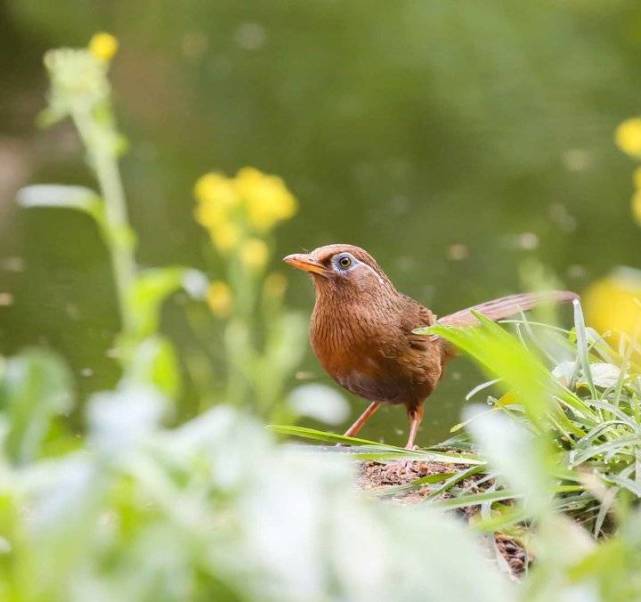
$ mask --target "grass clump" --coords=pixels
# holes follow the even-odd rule
[[[421,489],[420,501],[435,502],[442,510],[464,510],[476,530],[491,537],[495,549],[506,534],[522,544],[535,561],[526,581],[527,600],[551,599],[544,596],[558,596],[568,580],[593,579],[594,590],[606,600],[632,599],[641,594],[641,582],[635,572],[641,565],[641,558],[635,548],[641,541],[633,536],[639,523],[638,500],[641,494],[641,441],[640,432],[641,376],[637,359],[638,349],[634,341],[623,338],[615,350],[599,334],[585,326],[579,301],[574,304],[574,329],[566,330],[522,318],[510,321],[517,327],[515,336],[479,314],[480,325],[474,328],[430,327],[424,333],[444,337],[480,364],[492,379],[471,391],[471,398],[489,390],[500,392],[486,395],[485,404],[469,407],[450,440],[429,448],[410,452],[396,447],[309,432],[295,427],[277,431],[329,441],[345,441],[353,446],[348,453],[368,461],[413,460],[419,473],[421,461],[439,463],[422,478],[401,477],[401,485],[374,488],[381,496],[403,496]],[[614,558],[626,549],[626,562],[614,567]]]

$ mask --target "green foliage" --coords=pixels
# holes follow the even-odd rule
[[[638,459],[641,455],[639,408],[641,401],[640,376],[631,359],[632,345],[621,354],[610,348],[600,336],[585,327],[579,302],[575,306],[575,329],[565,333],[565,340],[557,338],[553,351],[541,349],[550,359],[548,369],[542,360],[498,326],[480,317],[481,327],[472,329],[458,330],[439,326],[429,330],[456,344],[472,356],[493,376],[498,377],[500,386],[507,392],[507,396],[493,402],[495,409],[520,421],[527,417],[527,424],[546,448],[545,456],[550,464],[549,473],[555,465],[566,481],[579,483],[580,491],[569,494],[559,501],[560,506],[575,514],[598,535],[603,528],[611,506],[631,493],[637,498],[641,492],[641,473],[638,469]],[[532,349],[536,349],[537,337],[530,337],[528,341]],[[528,328],[527,321],[520,324]]]
[[[0,505],[0,591],[2,599],[23,601],[170,600],[297,600],[447,599],[489,601],[513,599],[510,585],[486,563],[479,544],[462,526],[429,507],[412,510],[372,503],[353,488],[353,467],[343,458],[324,456],[274,443],[254,420],[225,406],[211,410],[181,427],[169,430],[160,427],[165,405],[152,391],[132,387],[94,397],[88,408],[89,431],[81,449],[57,458],[15,467],[2,462],[3,492]],[[480,577],[476,568],[488,566]]]
[[[39,207],[66,208],[86,212],[100,225],[104,224],[104,213],[101,201],[94,191],[84,187],[47,184],[45,185],[32,185],[19,190],[17,197],[18,202],[23,208]]]
[[[64,363],[56,356],[44,351],[34,349],[5,361],[0,360],[0,436],[3,440],[6,457],[9,461],[19,464],[30,462],[40,456],[54,417],[67,414],[71,410],[73,399],[71,392],[71,377]]]
[[[636,393],[615,382],[608,386],[591,347],[588,357],[592,388],[578,370],[570,388],[517,340],[485,320],[479,328],[464,331],[465,344],[492,367],[486,353],[496,354],[500,371],[491,369],[506,389],[535,392],[542,397],[530,420],[531,404],[517,403],[517,397],[489,398],[493,408],[471,410],[465,418],[471,441],[462,435],[433,449],[413,451],[298,427],[273,427],[279,432],[352,447],[306,447],[277,445],[251,418],[228,407],[216,408],[173,430],[161,426],[168,409],[157,389],[125,381],[117,391],[95,395],[88,407],[89,431],[80,448],[51,459],[2,464],[5,487],[0,510],[4,552],[0,557],[0,582],[7,600],[198,600],[314,600],[429,599],[532,601],[583,599],[630,600],[641,594],[638,551],[641,541],[640,517],[614,476],[636,482],[635,463],[619,446],[604,447],[600,437],[626,439],[625,432],[608,433],[614,415],[625,429],[634,416],[625,412]],[[374,502],[354,489],[349,458],[394,461],[406,459],[448,463],[451,469],[405,486],[374,492],[387,497],[426,484],[433,488],[422,506],[413,508]],[[526,528],[528,548],[536,559],[520,587],[514,589],[502,573],[500,556],[495,567],[489,562],[498,534]],[[558,428],[558,405],[577,429],[589,434],[599,416],[603,419],[591,452],[578,464],[571,442],[579,445],[584,439]],[[474,529],[467,531],[445,512],[470,505],[480,509]],[[583,334],[566,333],[566,350],[574,349],[578,361],[577,341],[594,341],[594,334],[585,329]],[[466,492],[464,481],[475,474],[490,486],[480,492]],[[34,403],[39,412],[51,406],[46,395]],[[16,379],[4,369],[2,391]],[[514,365],[500,359],[517,353]],[[602,399],[595,407],[592,386]],[[45,429],[52,413],[42,412]],[[618,412],[610,397],[617,391]],[[582,406],[594,411],[579,416]],[[577,330],[583,326],[577,310]],[[637,375],[627,372],[624,383]]]
[[[436,326],[425,330],[426,336],[438,335],[457,345],[481,365],[494,380],[476,388],[473,394],[497,384],[504,392],[500,397],[488,396],[489,408],[470,407],[456,437],[433,449],[408,451],[363,440],[350,439],[295,427],[276,427],[277,431],[315,440],[350,443],[353,456],[387,462],[401,458],[445,462],[452,466],[448,473],[432,475],[400,487],[383,488],[375,493],[386,497],[430,484],[425,500],[434,500],[442,510],[479,509],[474,527],[495,541],[497,535],[508,533],[522,537],[527,533],[527,548],[535,560],[519,592],[524,601],[591,599],[620,601],[638,599],[641,594],[640,564],[641,518],[638,508],[641,447],[639,412],[641,376],[631,360],[632,348],[614,351],[595,332],[585,327],[579,302],[575,303],[575,327],[571,332],[521,320],[515,321],[519,338],[510,334],[503,328],[478,314],[479,326],[471,328]],[[477,475],[473,491],[465,479]]]
[[[111,105],[111,87],[108,77],[109,63],[117,48],[117,40],[108,34],[97,34],[86,49],[61,49],[47,52],[45,60],[51,83],[48,106],[41,116],[41,124],[48,126],[67,118],[71,119],[86,150],[89,165],[98,185],[99,194],[86,187],[43,184],[24,187],[16,197],[23,208],[49,207],[81,211],[94,220],[110,256],[118,299],[121,325],[112,353],[120,362],[123,386],[140,385],[153,387],[168,400],[177,400],[183,389],[183,371],[171,340],[160,333],[163,303],[172,295],[180,291],[185,292],[198,303],[208,300],[213,312],[216,306],[207,277],[197,270],[178,266],[142,268],[135,261],[136,237],[128,221],[125,193],[117,162],[125,147]],[[247,227],[246,239],[236,255],[222,254],[223,268],[233,285],[233,312],[223,329],[224,353],[221,362],[228,373],[223,384],[211,378],[212,370],[193,370],[194,365],[210,361],[210,357],[186,358],[184,366],[201,398],[201,407],[221,401],[248,406],[258,413],[286,422],[292,422],[298,415],[285,401],[285,386],[302,360],[305,326],[302,316],[283,309],[282,298],[286,284],[283,277],[273,274],[265,278],[263,271],[268,257],[267,244],[258,238],[257,227],[271,226],[295,210],[295,201],[278,178],[265,176],[256,170],[247,169],[239,171],[238,186],[250,201],[247,215],[260,221]],[[209,174],[200,179],[196,186],[202,215],[219,211],[217,183],[223,178]],[[208,314],[206,325],[194,324],[195,335],[203,340],[207,328],[212,332],[213,320]],[[282,205],[274,218],[271,205],[276,198]],[[212,343],[207,339],[202,346],[210,347]],[[187,307],[188,316],[193,314],[192,308]]]
[[[236,305],[225,325],[222,347],[229,372],[222,404],[175,428],[166,427],[182,385],[177,355],[170,340],[160,333],[162,302],[181,289],[223,314],[227,303],[200,273],[179,267],[141,269],[134,260],[135,237],[128,223],[117,159],[124,148],[111,111],[108,60],[85,50],[61,50],[46,55],[52,83],[47,123],[70,116],[82,139],[101,193],[75,187],[42,186],[25,189],[19,197],[25,207],[46,206],[82,210],[95,220],[111,256],[123,324],[115,349],[123,374],[115,389],[94,394],[87,402],[87,431],[74,442],[58,422],[72,407],[71,380],[63,362],[49,354],[33,350],[0,363],[0,596],[9,601],[193,600],[437,600],[530,602],[585,599],[626,600],[641,597],[640,564],[641,520],[635,503],[641,492],[641,379],[631,347],[617,352],[584,325],[580,304],[575,306],[575,329],[538,337],[539,326],[520,320],[516,338],[480,315],[478,328],[433,327],[425,334],[441,336],[465,351],[492,375],[504,395],[489,398],[490,409],[469,411],[455,438],[431,449],[412,450],[290,426],[273,427],[277,432],[350,447],[306,447],[279,445],[238,406],[252,406],[263,415],[291,421],[296,411],[283,403],[286,382],[299,363],[303,328],[300,317],[282,308],[282,295],[261,291],[267,243],[255,237],[224,261]],[[425,485],[433,487],[422,505],[411,509],[377,501],[355,490],[352,459],[419,460],[447,464],[447,472],[374,494],[385,496]],[[526,533],[536,561],[519,588],[508,582],[497,551],[497,535],[506,532]],[[466,507],[479,508],[475,529],[467,529],[446,511]],[[264,185],[264,175],[249,171],[250,181]],[[266,326],[257,344],[256,323]],[[484,489],[469,491],[469,478]]]
[[[178,361],[173,347],[166,337],[159,335],[152,335],[144,340],[141,344],[136,347],[134,352],[128,360],[127,367],[122,380],[128,384],[133,383],[152,385],[169,399],[176,399],[181,391],[181,376],[178,365]]]

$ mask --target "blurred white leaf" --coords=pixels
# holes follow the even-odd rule
[[[427,507],[412,508],[370,503],[353,485],[353,464],[335,456],[315,456],[288,448],[273,448],[252,471],[252,477],[239,501],[243,539],[225,552],[225,562],[231,571],[242,571],[249,599],[288,601],[348,600],[352,602],[369,602],[373,600],[393,600],[397,602],[412,602],[416,600],[488,602],[513,600],[511,588],[485,556],[477,540],[455,520]]]
[[[576,361],[565,361],[560,363],[552,370],[552,374],[562,385],[568,387],[576,371]]]
[[[10,541],[5,538],[4,537],[0,536],[0,554],[5,554],[11,552],[12,547]]]
[[[464,417],[470,421],[467,428],[478,443],[481,453],[505,480],[510,487],[524,498],[524,502],[533,515],[539,516],[548,512],[551,500],[550,485],[540,447],[531,433],[511,419],[497,412],[488,413],[486,409],[478,406],[473,406],[464,411]]]
[[[96,192],[86,187],[51,184],[38,184],[25,187],[19,190],[16,196],[17,202],[24,208],[42,207],[65,208],[85,211],[95,217],[97,209],[102,205],[100,199]]]
[[[601,388],[608,388],[616,386],[621,373],[620,368],[613,364],[602,362],[590,363],[590,368],[593,384]],[[564,386],[569,386],[576,371],[576,362],[567,361],[559,363],[552,371],[552,375]],[[578,373],[577,384],[582,385],[588,385],[588,381],[583,376],[582,372]]]
[[[265,456],[271,442],[267,432],[257,424],[226,405],[221,405],[206,412],[172,432],[170,439],[164,446],[175,457],[188,463],[204,457],[211,465],[211,481],[218,487],[225,490],[237,487],[251,476],[248,471],[248,466],[252,466],[256,459]]]
[[[24,497],[30,501],[23,509],[25,513],[25,525],[30,536],[36,544],[41,554],[49,557],[44,570],[49,573],[49,577],[55,579],[56,563],[60,562],[64,563],[63,555],[71,552],[74,547],[83,545],[82,539],[88,536],[89,523],[97,510],[103,492],[101,486],[100,472],[90,454],[82,452],[69,455],[61,460],[46,460],[30,465],[20,476],[20,488]]]
[[[595,385],[601,388],[608,388],[616,386],[617,383],[620,377],[621,372],[620,368],[613,364],[601,362],[591,363],[591,372],[594,385]]]
[[[98,449],[107,454],[123,454],[141,442],[148,435],[156,430],[167,409],[166,401],[154,388],[133,385],[111,392],[103,392],[93,395],[89,403],[88,414],[91,439]]]
[[[304,416],[332,425],[338,425],[342,423],[349,417],[350,411],[349,403],[339,392],[332,388],[321,384],[305,384],[294,389],[288,399],[288,404],[297,415]]]
[[[185,291],[192,297],[196,299],[205,299],[209,284],[209,280],[203,272],[195,269],[186,269],[183,276],[182,285]]]

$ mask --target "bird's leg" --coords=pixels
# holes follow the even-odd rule
[[[380,402],[372,402],[352,425],[347,430],[344,434],[345,437],[353,437],[357,435],[362,428],[366,422],[379,408],[381,404]]]
[[[420,425],[424,415],[424,409],[422,405],[419,406],[408,411],[408,413],[410,420],[410,431],[407,443],[405,447],[406,449],[410,450],[414,449],[415,439]]]

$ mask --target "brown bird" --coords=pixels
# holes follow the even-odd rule
[[[349,391],[372,402],[346,432],[345,436],[355,436],[383,403],[405,405],[410,421],[410,431],[406,447],[412,450],[423,415],[423,403],[440,381],[446,361],[454,355],[453,349],[441,338],[413,334],[415,328],[436,324],[471,326],[479,323],[471,311],[476,311],[493,320],[498,320],[532,308],[542,302],[561,302],[576,299],[578,295],[568,291],[516,294],[477,305],[438,319],[434,313],[413,299],[397,291],[388,277],[371,255],[361,248],[346,244],[334,244],[320,247],[309,253],[288,255],[283,261],[294,267],[307,272],[312,276],[316,292],[316,299],[310,325],[310,342],[322,366],[333,379]]]

